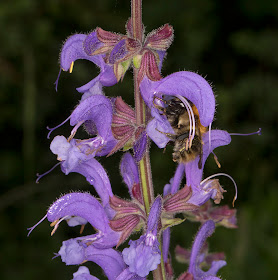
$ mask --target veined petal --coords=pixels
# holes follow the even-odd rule
[[[195,73],[186,71],[181,71],[172,74],[158,81],[150,82],[148,79],[144,78],[140,86],[141,92],[144,99],[150,108],[153,106],[153,97],[155,93],[158,96],[166,95],[175,96],[180,95],[191,101],[195,105],[198,110],[201,124],[206,127],[212,123],[214,117],[215,109],[215,98],[212,90],[210,86],[206,80],[199,75]]]
[[[193,187],[193,193],[194,191],[194,187],[198,187],[202,179],[203,169],[206,161],[210,153],[216,148],[220,146],[228,145],[231,141],[231,138],[228,132],[221,130],[211,130],[211,132],[206,132],[203,137],[203,143],[204,141],[203,149],[203,153],[202,168],[200,169],[198,168],[199,156],[197,156],[195,160],[192,161],[185,164],[186,184]]]

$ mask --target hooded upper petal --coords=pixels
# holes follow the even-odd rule
[[[212,123],[214,117],[215,109],[215,98],[212,90],[210,86],[206,80],[199,75],[195,73],[187,71],[181,71],[172,74],[158,81],[151,82],[149,79],[144,78],[140,86],[141,93],[145,101],[149,107],[153,107],[153,96],[156,95],[161,97],[163,95],[177,96],[180,95],[191,101],[195,105],[198,110],[201,124],[206,127]]]
[[[72,71],[73,64],[76,60],[81,59],[85,59],[90,61],[97,65],[100,69],[100,74],[94,79],[90,82],[83,86],[77,89],[79,92],[83,93],[88,91],[99,81],[104,86],[111,86],[117,83],[116,77],[113,72],[113,67],[110,65],[108,65],[104,62],[103,55],[93,55],[93,56],[86,54],[83,47],[83,43],[87,35],[83,34],[76,34],[69,37],[64,44],[61,51],[60,58],[60,62],[61,68],[65,71]]]
[[[80,102],[80,103],[75,109],[72,113],[70,119],[70,123],[73,127],[80,122],[84,122],[89,120],[94,122],[97,129],[98,134],[105,139],[108,135],[112,133],[111,131],[112,115],[112,105],[110,100],[106,97],[102,95],[98,94],[91,96]]]

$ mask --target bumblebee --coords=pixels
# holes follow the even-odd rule
[[[200,122],[198,110],[194,104],[185,98],[181,96],[172,98],[167,100],[162,96],[161,98],[154,96],[153,102],[154,106],[164,114],[169,122],[174,131],[175,134],[160,132],[164,134],[168,137],[173,141],[173,161],[180,163],[185,163],[194,160],[199,154],[199,158],[198,166],[200,170],[202,168],[203,148],[202,136],[208,130]],[[166,105],[164,107],[160,106],[155,103],[155,99],[158,99]]]

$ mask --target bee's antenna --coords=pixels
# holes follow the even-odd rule
[[[204,184],[206,181],[207,183],[204,185],[203,189],[205,190],[209,184],[211,182],[207,182],[207,181],[217,176],[225,176],[229,178],[233,183],[235,188],[235,196],[234,196],[232,204],[234,208],[235,199],[236,201],[237,197],[237,193],[238,193],[237,189],[237,185],[234,179],[229,175],[225,173],[219,173],[212,175],[208,177],[202,181],[201,180],[200,186]]]

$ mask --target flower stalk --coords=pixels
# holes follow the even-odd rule
[[[148,144],[147,146],[145,154],[139,164],[140,182],[141,192],[143,196],[144,204],[146,213],[149,213],[150,209],[150,206],[154,199],[154,194],[152,178],[150,159],[149,150]],[[139,126],[143,125],[146,126],[146,106],[144,101],[140,92],[138,74],[138,69],[133,66],[134,90],[136,123]],[[143,24],[142,23],[142,0],[131,0],[131,18],[133,29],[133,35],[136,40],[142,41]],[[163,254],[161,252],[161,262],[158,266],[156,270],[153,271],[153,278],[156,280],[162,280],[166,279],[166,276],[163,258]]]

